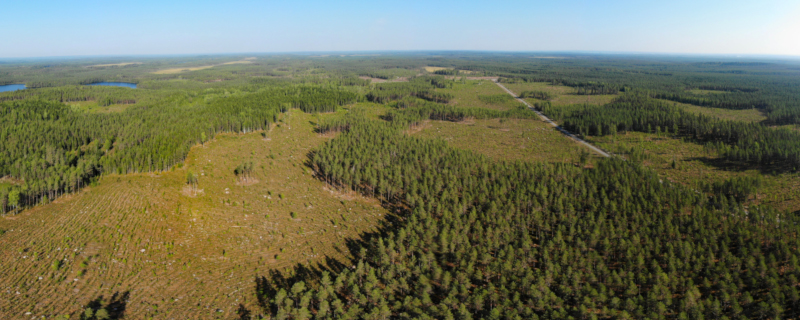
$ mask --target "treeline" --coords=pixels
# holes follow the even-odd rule
[[[55,101],[64,103],[69,102],[96,101],[100,106],[105,106],[113,104],[133,104],[142,99],[147,99],[151,101],[162,97],[166,94],[145,90],[135,90],[127,88],[104,86],[69,86],[65,87],[31,89],[0,93],[0,102],[5,101],[10,101],[27,99]]]
[[[613,84],[601,82],[587,81],[575,81],[566,79],[562,79],[550,77],[520,76],[515,77],[504,77],[498,78],[499,82],[507,83],[526,82],[545,82],[554,85],[559,85],[572,87],[576,89],[575,94],[582,95],[602,95],[615,94],[629,90],[625,85]]]
[[[459,74],[459,71],[454,69],[441,69],[433,72],[434,74],[441,75],[445,75],[454,76]]]
[[[191,146],[203,142],[220,132],[248,132],[265,129],[276,120],[278,114],[294,107],[307,112],[331,112],[341,105],[355,102],[360,97],[356,93],[334,89],[302,86],[267,90],[254,93],[214,99],[207,104],[189,94],[175,94],[153,105],[131,107],[122,113],[104,114],[87,114],[74,112],[64,104],[37,100],[26,100],[0,103],[0,176],[9,176],[24,181],[23,185],[15,186],[1,201],[0,211],[5,212],[10,209],[49,201],[63,194],[76,191],[100,174],[163,171],[184,160]],[[18,201],[8,201],[12,190],[19,195]]]
[[[606,106],[580,105],[553,107],[548,103],[539,103],[535,106],[552,118],[561,121],[566,129],[583,135],[594,135],[599,136],[628,131],[655,133],[661,132],[686,135],[697,141],[707,143],[717,149],[725,159],[772,167],[780,171],[800,169],[800,134],[789,130],[770,128],[761,124],[720,120],[714,117],[692,114],[670,104],[648,98],[646,94],[625,94]]]
[[[653,93],[651,96],[658,99],[664,99],[677,102],[707,107],[730,109],[738,110],[743,109],[763,109],[768,107],[768,104],[756,95],[744,93],[740,94],[718,94],[696,95],[685,93]]]
[[[453,98],[453,94],[438,92],[434,89],[439,88],[445,88],[452,85],[452,81],[444,79],[443,77],[415,77],[406,82],[384,83],[376,84],[370,92],[366,94],[366,99],[372,102],[384,103],[409,97],[415,97],[438,103],[447,103]]]
[[[472,70],[480,70],[487,74],[500,75],[500,81],[511,82],[542,82],[573,87],[583,94],[626,92],[632,89],[648,91],[653,97],[710,107],[739,109],[760,108],[767,112],[767,123],[775,125],[800,123],[800,81],[798,69],[788,63],[775,62],[769,63],[712,63],[704,62],[688,63],[668,60],[648,59],[634,62],[629,59],[593,58],[584,58],[565,55],[564,59],[534,60],[525,57],[507,58],[502,62],[487,58],[481,59],[441,61],[457,68],[469,65]],[[693,93],[686,90],[695,89],[721,91],[713,94]],[[592,86],[605,85],[605,87],[593,90]]]
[[[554,98],[554,97],[551,93],[544,91],[524,91],[520,93],[519,97],[522,98],[531,98],[543,100],[550,100]]]
[[[374,69],[367,71],[360,72],[360,75],[375,78],[381,79],[390,80],[400,77],[412,77],[418,73],[414,70],[399,68],[391,68],[389,69]]]
[[[705,90],[723,91],[732,92],[756,92],[760,90],[757,88],[737,87],[733,86],[723,85],[708,84],[706,85],[702,85],[698,86],[698,89]]]
[[[389,121],[388,125],[397,130],[402,130],[419,125],[425,120],[433,120],[458,122],[470,119],[492,119],[496,118],[519,119],[534,119],[539,117],[523,106],[504,111],[482,108],[466,108],[440,104],[414,98],[414,99],[405,99],[394,104],[395,110],[390,110],[380,118]],[[349,112],[341,116],[329,117],[317,123],[316,132],[321,133],[335,133],[347,131],[354,126],[363,125],[368,122],[365,116],[367,112],[365,108],[354,107],[349,109]]]
[[[612,159],[600,161],[595,168],[585,170],[562,164],[492,161],[483,156],[449,147],[444,141],[419,139],[403,135],[390,125],[363,120],[321,147],[309,159],[319,178],[331,184],[380,198],[394,207],[406,209],[394,228],[355,251],[357,258],[353,268],[336,269],[314,278],[303,272],[285,282],[267,278],[257,282],[258,301],[272,317],[282,319],[576,319],[614,318],[627,319],[777,318],[797,316],[799,263],[797,217],[752,207],[746,212],[733,196],[717,202],[679,185],[660,181],[655,173],[635,164]]]
[[[434,120],[459,122],[468,119],[483,119],[502,118],[531,119],[539,117],[524,106],[519,106],[511,110],[503,111],[481,108],[465,108],[433,103],[426,103],[415,106],[387,112],[384,118],[398,125],[413,126],[418,125],[424,120]]]
[[[624,91],[624,89],[617,86],[605,84],[596,84],[591,83],[587,84],[581,84],[573,85],[577,89],[576,94],[581,95],[611,95],[619,93],[620,91]]]
[[[710,183],[704,186],[706,190],[716,194],[718,198],[728,197],[733,196],[737,201],[742,202],[746,200],[751,195],[757,192],[763,184],[763,180],[760,175],[755,177],[737,177],[722,181]]]
[[[515,99],[512,96],[507,94],[501,93],[502,94],[482,95],[478,95],[478,99],[483,102],[489,104],[502,104]]]

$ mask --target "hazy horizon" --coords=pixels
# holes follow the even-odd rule
[[[160,3],[153,1],[130,3],[31,1],[12,2],[5,6],[10,15],[0,22],[5,32],[0,58],[79,57],[83,56],[202,55],[249,53],[380,52],[409,51],[571,52],[638,54],[688,55],[800,56],[800,41],[795,40],[800,28],[800,3],[782,0],[752,2],[715,0],[702,3],[683,1],[665,3],[566,1],[557,3],[513,1],[501,3],[485,3],[474,1],[405,2],[399,3],[384,1],[372,2],[346,1],[332,4],[318,1],[302,1],[287,3],[240,1],[221,4],[209,1]]]
[[[573,55],[577,58],[591,56],[603,56],[625,58],[635,57],[650,58],[670,58],[697,59],[701,60],[710,58],[739,60],[744,59],[760,60],[795,61],[800,61],[800,55],[766,54],[724,54],[641,52],[584,51],[503,51],[481,50],[376,50],[354,51],[317,51],[253,52],[227,52],[209,53],[203,52],[167,54],[120,54],[98,55],[48,56],[13,57],[0,57],[0,61],[5,63],[31,61],[68,60],[100,60],[104,59],[115,60],[130,58],[131,59],[149,59],[191,57],[205,57],[214,58],[230,56],[278,56],[282,55],[315,57],[342,56],[350,56],[411,55],[429,54],[433,56],[440,54],[498,54],[521,55],[530,54],[534,58],[547,59],[550,55],[567,57]]]

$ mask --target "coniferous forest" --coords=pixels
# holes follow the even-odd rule
[[[96,58],[46,62],[18,60],[0,63],[0,83],[26,83],[27,90],[0,93],[0,243],[8,245],[0,271],[0,314],[13,318],[30,310],[50,318],[89,319],[167,317],[270,319],[791,319],[800,318],[800,197],[800,64],[795,61],[754,61],[729,58],[650,57],[607,55],[538,59],[521,53],[425,52],[321,57],[293,55],[140,58],[134,63]],[[512,142],[494,140],[478,127],[525,142],[540,139],[535,132],[553,130],[536,112],[541,112],[567,131],[612,153],[607,159],[580,145],[581,154],[562,153],[547,161],[498,158],[495,150]],[[76,205],[112,183],[117,206],[107,210]],[[74,227],[61,223],[71,206],[94,214],[90,221]],[[572,147],[578,143],[558,132],[559,140],[544,140],[525,149],[538,153],[537,146]],[[44,288],[66,292],[70,300],[42,303]],[[147,221],[172,221],[151,234],[145,221],[125,227],[131,216]],[[36,227],[57,234],[31,239],[16,235]],[[85,85],[103,81],[136,83],[136,89]],[[98,268],[96,288],[79,287],[92,268]],[[162,283],[168,296],[155,300],[144,293]],[[463,136],[441,134],[444,125],[457,125]],[[535,130],[515,132],[511,124],[537,126]],[[246,249],[213,247],[227,240]],[[456,139],[466,139],[470,149],[457,147]],[[668,166],[656,161],[656,157],[672,158]],[[125,286],[128,296],[110,295]],[[441,135],[434,139],[423,137],[419,132]],[[129,191],[142,180],[142,191]],[[177,282],[181,275],[196,282]],[[89,237],[99,233],[106,243]]]

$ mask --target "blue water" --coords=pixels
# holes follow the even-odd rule
[[[95,83],[89,84],[87,85],[94,86],[115,86],[133,88],[133,89],[137,88],[137,85],[133,83],[119,82],[98,82],[100,83]]]
[[[0,85],[0,92],[13,91],[22,90],[26,89],[26,85],[24,84],[11,84],[7,85]]]

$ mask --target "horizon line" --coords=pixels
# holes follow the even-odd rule
[[[479,53],[512,54],[548,54],[571,55],[579,54],[590,55],[644,56],[696,57],[755,58],[786,58],[800,60],[800,55],[778,54],[728,53],[696,53],[617,51],[573,50],[541,50],[537,51],[525,50],[506,50],[432,49],[412,50],[369,50],[293,51],[251,52],[229,52],[207,53],[176,53],[168,54],[164,53],[132,54],[73,55],[57,56],[0,57],[0,61],[7,60],[26,60],[69,59],[144,57],[152,58],[163,57],[173,57],[224,56],[247,55],[259,55],[263,56],[274,55],[297,55],[330,54],[377,53],[393,54],[412,53]]]

